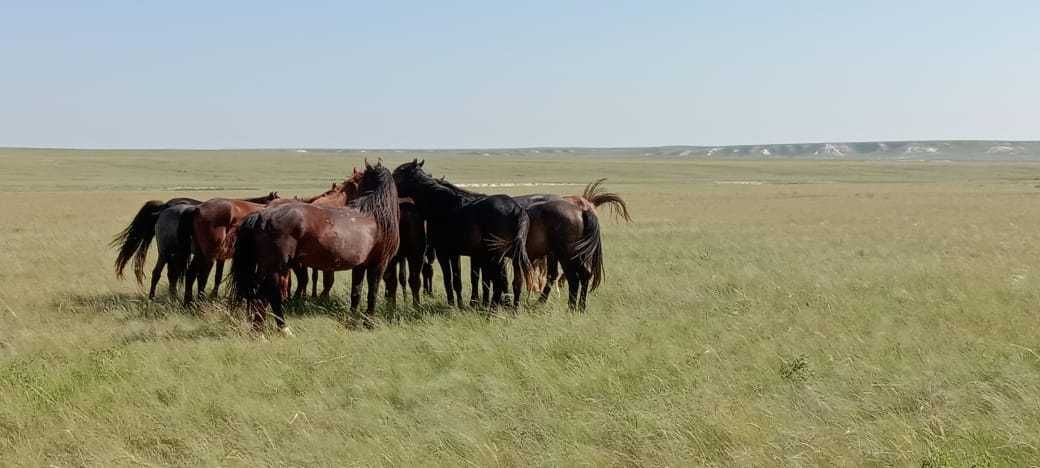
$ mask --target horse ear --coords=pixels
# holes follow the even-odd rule
[[[417,158],[413,158],[413,164],[417,164],[418,165],[419,163]]]
[[[418,162],[418,166],[420,167],[424,167],[423,166],[425,162],[425,160],[421,160],[423,161]]]

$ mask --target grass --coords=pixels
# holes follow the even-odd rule
[[[340,327],[345,278],[340,278],[334,303],[294,305],[289,320],[297,336],[259,340],[248,333],[240,311],[213,300],[187,312],[166,299],[148,303],[134,283],[112,276],[113,252],[104,245],[147,199],[186,195],[313,194],[373,153],[213,152],[88,152],[0,150],[0,383],[0,465],[73,465],[808,465],[1023,466],[1040,464],[1040,272],[1038,163],[761,162],[485,157],[427,153],[427,167],[458,182],[532,181],[581,184],[601,176],[631,203],[635,224],[604,223],[608,279],[590,298],[589,314],[570,314],[559,296],[543,307],[530,306],[517,317],[448,310],[438,294],[435,303],[366,332]],[[577,193],[577,186],[548,186],[549,191]],[[402,162],[407,154],[386,153],[388,163]]]

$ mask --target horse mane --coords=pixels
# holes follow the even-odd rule
[[[263,204],[265,205],[279,198],[278,192],[270,192],[269,194],[264,196],[251,198],[244,198],[239,200],[252,203]]]
[[[378,260],[383,269],[396,254],[400,241],[399,228],[399,203],[396,186],[391,172],[380,164],[373,166],[367,166],[361,176],[360,189],[361,195],[349,202],[348,206],[356,208],[363,213],[372,215],[381,234],[379,245]]]

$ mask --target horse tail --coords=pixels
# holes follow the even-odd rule
[[[601,178],[587,185],[582,196],[596,207],[606,204],[610,207],[612,213],[615,218],[621,217],[628,222],[632,222],[626,203],[621,196],[616,193],[606,191],[602,185],[606,178]]]
[[[521,208],[518,223],[517,232],[512,243],[511,254],[513,259],[514,267],[518,272],[517,274],[522,274],[528,284],[536,281],[531,261],[528,256],[526,245],[530,224],[530,220],[529,215],[526,209]]]
[[[260,228],[261,216],[259,211],[250,214],[243,219],[239,227],[234,248],[231,269],[231,279],[229,293],[232,298],[239,300],[253,301],[261,298],[259,291],[261,277],[257,270],[258,264],[256,241],[256,231]]]
[[[573,244],[574,259],[578,259],[591,275],[591,283],[590,290],[595,290],[601,282],[604,276],[604,262],[601,235],[598,217],[594,211],[584,209],[582,216],[584,227],[581,238]]]
[[[171,280],[175,283],[179,281],[181,276],[186,272],[193,249],[194,219],[198,210],[197,206],[190,206],[182,212],[178,221],[176,250],[173,254],[172,264],[170,268],[171,274]]]
[[[144,203],[129,225],[125,228],[111,241],[110,246],[120,249],[115,261],[115,273],[118,278],[122,278],[127,264],[133,259],[135,276],[139,284],[143,284],[144,274],[144,265],[149,247],[155,234],[155,225],[161,211],[167,207],[166,203],[158,200],[152,200]]]

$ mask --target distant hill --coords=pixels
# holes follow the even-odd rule
[[[794,159],[843,160],[960,160],[965,161],[1040,160],[1040,141],[966,141],[942,140],[932,141],[840,142],[718,146],[677,146],[614,148],[549,147],[529,148],[496,149],[434,150],[392,150],[411,153],[449,153],[488,156],[504,155],[517,156],[529,155],[534,156],[635,157],[703,160],[771,160]]]

